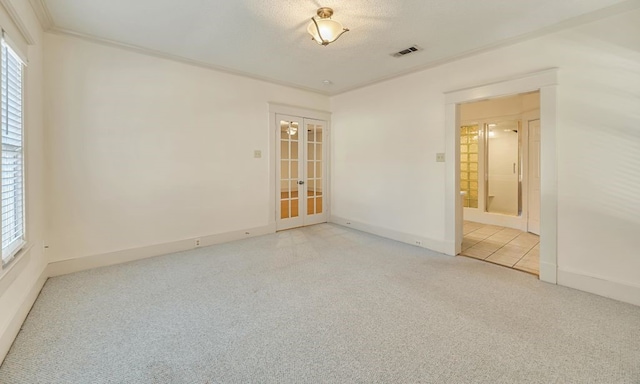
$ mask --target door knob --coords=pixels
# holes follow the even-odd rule
[[[300,185],[303,185],[304,183],[304,181],[298,181],[299,186]]]

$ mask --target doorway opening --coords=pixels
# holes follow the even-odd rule
[[[460,130],[460,157],[459,172],[464,222],[461,255],[476,258],[539,275],[540,170],[540,95],[539,90],[510,96],[459,104]]]
[[[558,196],[556,175],[557,163],[556,145],[557,95],[557,83],[558,73],[557,69],[549,69],[539,72],[526,74],[519,77],[489,84],[480,85],[446,93],[446,157],[455,161],[447,161],[445,165],[446,170],[445,177],[445,235],[447,254],[456,255],[461,252],[464,233],[464,213],[463,200],[460,196],[460,131],[461,123],[460,106],[468,103],[539,91],[540,115],[539,121],[540,137],[539,145],[540,149],[540,208],[539,231],[540,235],[539,252],[539,276],[542,281],[557,284],[557,255],[558,247],[557,196]],[[507,225],[489,224],[510,229]]]
[[[539,235],[540,198],[540,92],[536,91],[511,96],[460,104],[459,108],[460,122],[460,162],[459,166],[460,190],[463,195],[463,208],[465,220],[513,228]]]

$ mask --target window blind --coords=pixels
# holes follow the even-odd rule
[[[1,201],[2,249],[2,256],[3,262],[7,262],[17,253],[24,243],[24,203],[23,172],[23,133],[22,88],[22,62],[8,45],[3,40],[2,45],[0,73],[1,81],[1,97],[0,101],[1,115],[1,185],[2,197]]]

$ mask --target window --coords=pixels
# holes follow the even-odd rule
[[[1,116],[0,124],[1,132],[1,188],[2,194],[0,210],[1,214],[2,252],[2,264],[9,262],[25,243],[24,238],[24,195],[23,158],[23,124],[22,91],[22,77],[23,67],[22,62],[15,53],[3,40],[1,50],[0,82],[1,94],[0,102]]]

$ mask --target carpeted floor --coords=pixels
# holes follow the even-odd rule
[[[640,308],[571,289],[541,283],[533,275],[463,257],[447,257],[423,249],[328,224],[320,225],[49,279],[0,370],[0,383],[433,383],[640,383]]]

